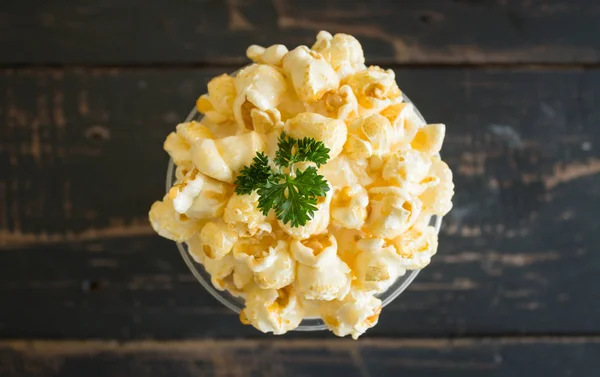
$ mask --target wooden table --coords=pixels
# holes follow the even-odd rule
[[[290,0],[166,1],[156,0],[20,1],[0,4],[0,344],[0,376],[170,376],[343,376],[347,377],[426,376],[600,376],[600,109],[600,2],[593,0],[434,0],[410,1]],[[328,333],[292,333],[282,337],[265,336],[246,326],[201,288],[187,269],[173,243],[155,236],[146,220],[150,204],[163,194],[167,155],[160,150],[164,137],[185,117],[211,76],[246,65],[245,48],[250,44],[311,44],[319,29],[353,34],[362,41],[369,63],[394,68],[399,84],[431,122],[446,122],[448,129],[443,153],[455,173],[455,206],[442,227],[439,253],[408,290],[383,311],[379,324],[360,340],[339,339]]]

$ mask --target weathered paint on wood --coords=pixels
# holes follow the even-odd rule
[[[593,64],[600,62],[600,27],[596,21],[600,15],[600,4],[594,0],[556,0],[551,2],[518,0],[383,0],[367,2],[340,0],[215,0],[166,2],[158,0],[101,0],[2,2],[0,11],[0,64],[222,64],[241,63],[247,45],[281,43],[291,46],[313,43],[316,33],[322,29],[353,34],[363,42],[369,61],[381,63],[416,63],[439,64],[474,63],[560,63]]]

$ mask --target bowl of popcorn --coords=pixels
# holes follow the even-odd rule
[[[320,31],[312,48],[303,45],[289,51],[284,45],[250,46],[246,52],[252,63],[234,73],[214,77],[208,84],[208,92],[198,98],[194,111],[165,139],[164,148],[171,158],[167,174],[167,194],[152,205],[148,218],[159,235],[175,241],[188,267],[200,283],[220,302],[240,315],[240,321],[262,331],[280,335],[290,331],[330,330],[337,336],[351,335],[355,339],[376,324],[383,307],[396,298],[429,263],[438,246],[437,236],[442,217],[451,209],[453,192],[452,172],[439,155],[445,133],[444,124],[428,124],[399,88],[393,71],[366,65],[362,47],[353,36]]]

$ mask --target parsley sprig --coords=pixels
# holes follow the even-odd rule
[[[278,142],[278,149],[273,161],[276,169],[272,168],[266,155],[260,152],[255,156],[251,165],[243,168],[235,181],[237,194],[249,194],[256,190],[259,196],[258,207],[265,216],[272,208],[277,216],[284,224],[291,223],[292,227],[304,226],[314,215],[319,197],[324,197],[329,188],[328,184],[324,177],[318,174],[316,166],[310,166],[302,170],[293,165],[299,162],[313,162],[318,168],[329,160],[329,149],[321,142],[311,138],[295,139],[281,133]]]

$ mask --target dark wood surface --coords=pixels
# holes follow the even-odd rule
[[[203,1],[191,2],[85,1],[6,2],[0,5],[0,82],[0,376],[368,376],[597,376],[600,357],[600,235],[597,217],[600,209],[600,70],[596,69],[600,56],[599,3],[595,1],[444,1]],[[380,324],[357,342],[337,339],[328,333],[291,333],[280,339],[262,335],[246,326],[204,291],[187,269],[173,244],[154,235],[146,220],[149,204],[163,193],[167,156],[160,150],[165,135],[187,115],[209,78],[244,64],[244,50],[249,43],[311,44],[320,28],[353,33],[362,40],[369,61],[395,68],[400,86],[431,121],[447,123],[448,131],[443,153],[456,175],[455,208],[444,221],[438,254],[407,291],[382,312]]]

